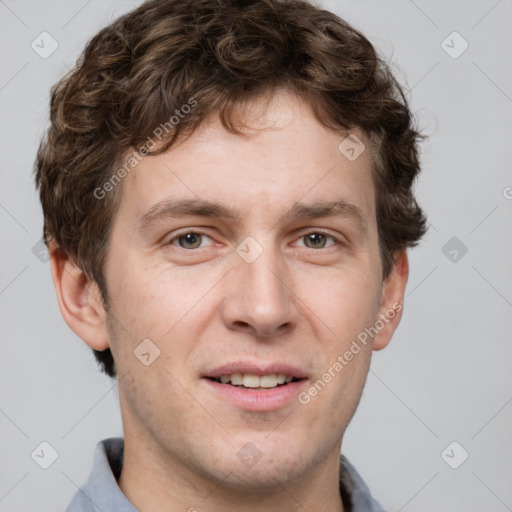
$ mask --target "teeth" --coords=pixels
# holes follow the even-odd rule
[[[243,385],[243,375],[238,373],[236,373],[229,376],[231,381],[231,384],[236,385]]]
[[[260,381],[260,387],[267,388],[277,387],[277,377],[276,373],[271,375],[267,375],[263,376],[259,379]]]
[[[230,375],[226,374],[221,376],[219,380],[224,384],[230,383],[235,386],[243,386],[247,388],[271,388],[291,382],[293,378],[291,375],[279,374],[271,374],[260,376],[253,374],[245,374],[235,373]]]
[[[243,377],[243,386],[253,388],[260,387],[260,380],[259,376],[251,374],[244,374]]]

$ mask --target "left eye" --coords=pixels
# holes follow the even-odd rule
[[[201,247],[204,240],[207,239],[212,240],[206,235],[194,232],[187,232],[187,233],[179,235],[172,239],[169,243],[171,245],[176,245],[176,241],[181,248],[188,249],[196,249]]]
[[[330,246],[335,245],[337,243],[334,237],[321,233],[316,232],[312,232],[303,236],[298,240],[304,241],[304,245],[308,248],[317,249],[321,249],[327,247],[327,243],[330,239],[331,243]]]

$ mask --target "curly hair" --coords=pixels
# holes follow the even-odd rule
[[[301,0],[149,0],[103,29],[89,41],[73,69],[51,88],[50,125],[39,147],[34,170],[44,216],[43,238],[47,246],[51,241],[75,260],[87,278],[98,283],[106,309],[109,302],[103,269],[113,217],[117,208],[122,187],[113,187],[107,195],[105,185],[128,151],[142,147],[140,154],[158,154],[170,148],[180,136],[188,137],[209,115],[218,114],[225,129],[233,133],[241,133],[234,123],[234,112],[261,94],[284,87],[308,102],[320,122],[335,130],[360,129],[369,143],[376,194],[377,220],[383,279],[390,274],[396,251],[416,245],[426,231],[426,220],[413,195],[412,187],[419,170],[419,142],[423,137],[417,130],[404,93],[388,66],[365,36],[334,14]],[[192,100],[194,108],[169,130],[161,131],[158,147],[150,152],[145,145],[158,126],[169,126],[169,118]],[[114,378],[116,371],[111,351],[93,352],[103,371]]]

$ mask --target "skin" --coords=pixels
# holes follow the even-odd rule
[[[191,510],[343,511],[337,478],[342,438],[359,402],[370,365],[372,351],[386,347],[401,318],[399,311],[359,353],[306,406],[294,399],[281,408],[265,412],[244,410],[219,398],[201,378],[205,371],[228,362],[248,360],[266,363],[281,361],[302,369],[309,375],[306,390],[348,349],[357,336],[397,303],[402,304],[408,273],[407,252],[397,252],[392,273],[383,281],[378,245],[375,199],[368,150],[351,163],[337,148],[346,135],[327,128],[317,121],[308,105],[283,90],[270,99],[254,100],[244,115],[246,137],[228,133],[214,117],[204,124],[187,140],[158,156],[147,157],[124,179],[120,206],[114,217],[105,268],[110,310],[105,313],[96,284],[87,282],[79,268],[58,247],[51,247],[52,273],[62,314],[72,329],[91,347],[101,351],[110,346],[116,363],[125,440],[125,458],[119,486],[128,498],[141,512],[156,510],[182,511]],[[169,217],[138,231],[137,220],[157,202],[171,198],[222,202],[238,212],[235,219],[186,215]],[[358,208],[364,218],[364,227],[347,215],[310,218],[287,217],[294,202],[312,203],[344,199]],[[160,349],[160,356],[147,367],[134,356],[133,350],[147,337]],[[264,250],[254,262],[246,263],[235,250],[247,236],[253,237]],[[249,441],[263,454],[255,466],[245,467],[236,454]],[[199,249],[181,248],[177,236],[191,232],[205,233]],[[325,247],[308,247],[306,233],[326,233]]]

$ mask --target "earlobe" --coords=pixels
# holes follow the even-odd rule
[[[101,351],[109,348],[109,341],[106,326],[106,316],[100,292],[96,283],[89,281],[77,264],[70,258],[64,250],[50,242],[49,251],[52,277],[56,292],[59,306],[62,316],[71,329],[88,345],[93,349]]]
[[[395,253],[393,267],[390,274],[383,283],[379,313],[376,322],[377,327],[379,327],[378,332],[374,339],[373,346],[373,350],[380,350],[386,347],[391,340],[392,336],[398,325],[402,315],[404,295],[408,277],[409,269],[407,253],[405,249]]]

